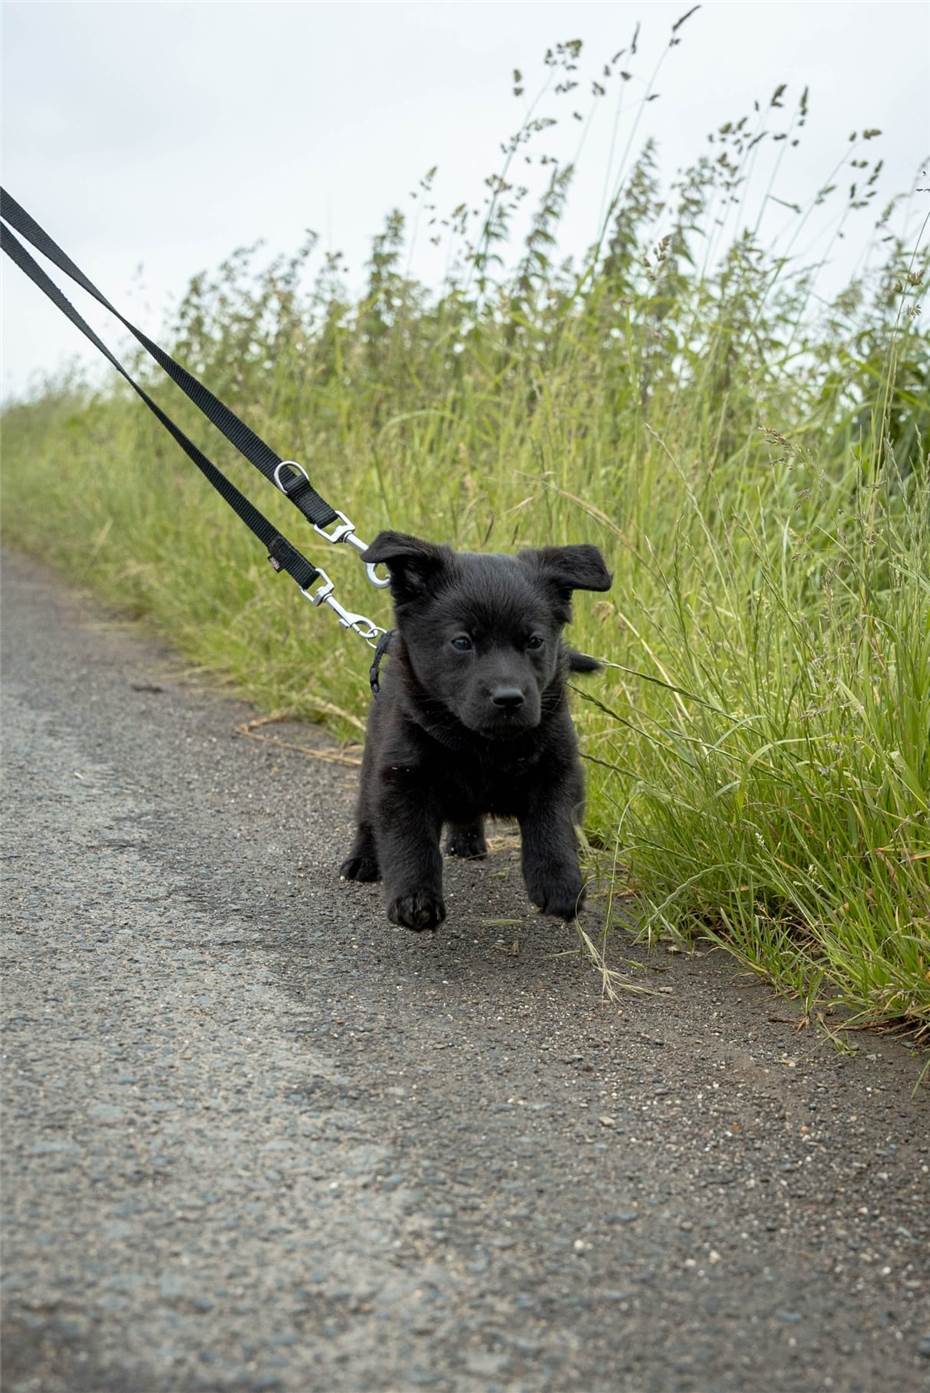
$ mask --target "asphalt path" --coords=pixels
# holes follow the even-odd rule
[[[386,923],[378,887],[339,883],[336,867],[348,844],[356,769],[325,760],[334,748],[307,726],[256,728],[324,758],[241,734],[252,710],[193,679],[174,654],[20,558],[8,558],[3,587],[4,840],[4,1393],[512,1393],[802,1393],[924,1390],[930,1382],[930,1112],[915,1056],[890,1038],[860,1034],[856,1057],[845,1056],[725,955],[649,954],[616,937],[615,964],[653,992],[608,1003],[570,928],[530,911],[506,828],[487,863],[447,865],[449,921],[436,935],[414,935]],[[339,661],[365,661],[364,652],[333,629]]]

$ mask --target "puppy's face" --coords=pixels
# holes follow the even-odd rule
[[[611,579],[596,548],[588,546],[545,548],[512,556],[459,553],[401,534],[386,531],[377,537],[363,559],[384,563],[389,569],[397,619],[413,671],[422,690],[466,728],[490,739],[507,739],[540,725],[547,692],[557,695],[558,686],[552,686],[561,666],[561,629],[570,617],[570,595],[576,588],[607,589]]]

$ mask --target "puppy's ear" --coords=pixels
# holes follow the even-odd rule
[[[365,563],[383,563],[389,571],[392,595],[399,604],[432,592],[441,572],[448,564],[451,558],[450,549],[395,531],[381,531],[361,556]]]
[[[520,559],[531,565],[567,598],[576,589],[603,591],[610,588],[612,577],[606,567],[599,549],[589,544],[546,547],[519,553]]]

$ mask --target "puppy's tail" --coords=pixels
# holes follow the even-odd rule
[[[595,658],[567,647],[566,652],[568,671],[576,673],[588,674],[601,671],[603,667],[602,663]]]

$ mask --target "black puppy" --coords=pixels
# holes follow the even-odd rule
[[[595,546],[546,547],[512,556],[463,553],[389,530],[378,535],[362,559],[388,567],[397,621],[388,673],[370,709],[353,848],[341,868],[342,877],[362,881],[384,880],[388,919],[413,930],[434,929],[444,918],[440,840],[443,823],[448,824],[447,852],[469,858],[486,854],[483,815],[516,816],[521,827],[523,872],[529,896],[543,912],[571,921],[584,901],[574,826],[583,811],[583,776],[564,683],[568,670],[590,671],[599,665],[563,647],[560,631],[571,618],[570,597],[575,589],[606,591],[612,580]]]

